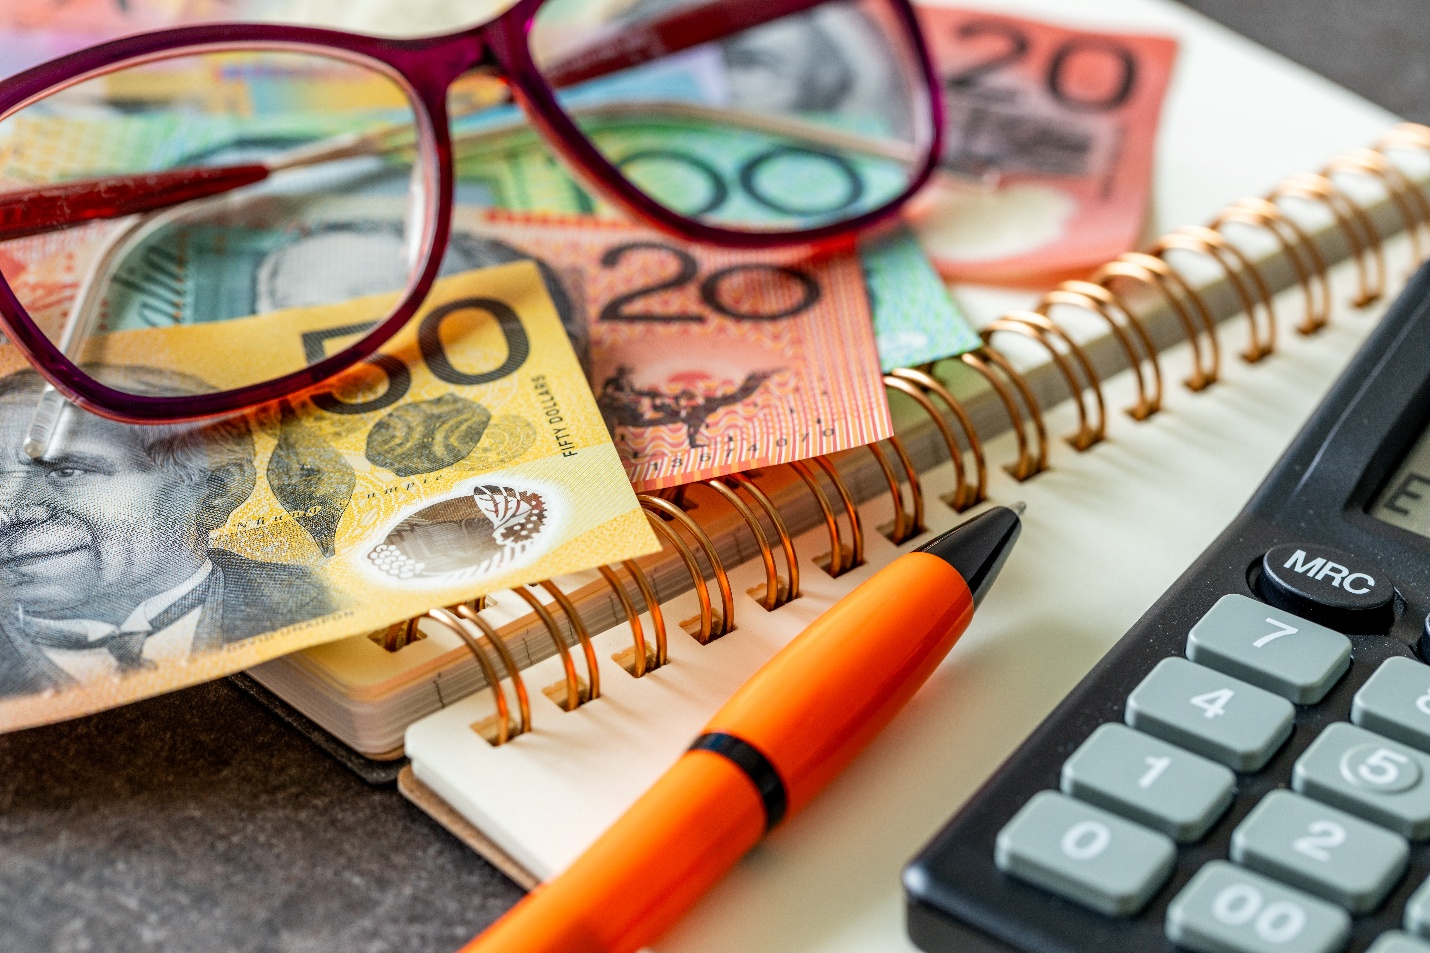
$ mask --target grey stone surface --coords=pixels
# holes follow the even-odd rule
[[[10,953],[138,953],[303,953],[341,950],[345,953],[450,953],[519,898],[521,891],[390,789],[370,788],[225,681],[65,724],[0,737],[0,948]]]
[[[224,682],[61,726],[0,738],[0,948],[8,952],[306,953],[310,951],[449,953],[518,898],[519,890],[391,791],[371,789]],[[1408,118],[1430,121],[1430,5],[1402,0],[1187,0],[1193,7]]]
[[[1424,0],[1180,0],[1185,4],[1407,119],[1430,123],[1430,32],[1426,28],[1430,7]]]

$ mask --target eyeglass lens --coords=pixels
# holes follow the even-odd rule
[[[286,49],[198,52],[120,66],[51,94],[0,122],[0,189],[46,187],[55,200],[28,200],[34,234],[0,243],[0,270],[42,332],[90,374],[123,393],[174,396],[244,387],[293,373],[350,345],[390,314],[418,276],[433,237],[428,204],[435,177],[422,158],[415,112],[403,85],[373,64],[332,55]],[[76,220],[83,215],[153,194],[172,199],[138,214]],[[163,333],[177,326],[193,326],[182,334]]]
[[[920,170],[930,137],[929,95],[915,49],[892,4],[875,0],[635,0],[625,3],[592,3],[587,0],[550,0],[539,8],[530,37],[534,59],[567,115],[628,183],[666,208],[702,223],[751,232],[807,229],[847,221],[897,200]],[[646,49],[669,51],[651,59]]]

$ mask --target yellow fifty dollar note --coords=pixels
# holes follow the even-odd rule
[[[383,353],[323,389],[218,422],[156,426],[125,426],[66,407],[47,452],[36,462],[20,450],[43,383],[10,346],[0,352],[0,731],[53,722],[212,679],[309,646],[382,628],[423,612],[503,588],[658,550],[536,265],[523,262],[446,278]],[[382,303],[360,301],[208,324],[119,332],[95,338],[84,359],[93,374],[132,394],[225,389],[292,370],[292,357],[319,340],[330,354],[363,332],[352,316],[369,314]]]

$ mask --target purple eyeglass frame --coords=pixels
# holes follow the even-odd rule
[[[522,0],[489,22],[453,34],[417,39],[380,38],[316,28],[255,24],[215,24],[155,31],[100,44],[48,62],[0,82],[0,120],[62,88],[125,64],[195,53],[260,48],[330,56],[380,70],[407,92],[420,130],[420,160],[437,188],[427,190],[426,220],[429,224],[423,271],[391,315],[357,343],[303,369],[266,382],[215,393],[177,397],[141,396],[113,390],[86,374],[63,353],[32,320],[4,276],[0,274],[0,324],[35,369],[69,402],[106,418],[136,424],[178,423],[238,412],[317,387],[373,355],[408,323],[423,303],[437,277],[450,234],[454,174],[447,108],[448,87],[465,73],[484,66],[510,85],[515,99],[544,138],[587,182],[636,218],[678,238],[739,249],[825,245],[847,241],[852,233],[888,221],[932,176],[943,147],[945,113],[937,76],[910,0],[884,0],[917,56],[928,99],[929,140],[925,159],[903,193],[884,205],[846,221],[801,231],[753,233],[709,225],[671,211],[634,187],[590,142],[561,107],[532,58],[527,38],[542,0]],[[816,6],[817,2],[783,0],[796,9]]]

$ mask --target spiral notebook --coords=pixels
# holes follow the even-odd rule
[[[667,550],[647,566],[608,567],[573,600],[555,582],[518,594],[543,626],[556,654],[527,667],[518,667],[497,630],[477,612],[439,613],[437,622],[465,641],[490,685],[412,724],[405,737],[412,770],[400,780],[403,790],[520,883],[528,886],[559,873],[675,761],[723,702],[777,650],[862,580],[932,535],[951,528],[986,498],[989,466],[1002,462],[1013,481],[1033,481],[1048,465],[1050,430],[1027,374],[990,344],[961,361],[987,383],[1013,428],[1011,460],[984,446],[966,403],[924,370],[896,370],[885,383],[927,418],[907,418],[901,437],[838,458],[699,484],[667,498],[640,497]],[[1320,171],[1287,179],[1261,198],[1230,205],[1205,226],[1178,230],[1098,271],[1089,282],[1066,282],[1027,310],[1012,310],[985,326],[988,339],[1007,332],[1041,345],[1068,394],[1074,426],[1064,439],[1077,453],[1096,453],[1107,432],[1110,397],[1094,361],[1058,314],[1073,306],[1111,323],[1129,370],[1117,384],[1133,391],[1126,411],[1152,429],[1171,381],[1159,351],[1134,344],[1152,340],[1159,303],[1186,336],[1180,347],[1187,390],[1237,387],[1220,379],[1228,361],[1275,361],[1278,335],[1319,336],[1334,318],[1330,262],[1349,258],[1346,294],[1362,308],[1393,293],[1394,274],[1430,254],[1421,232],[1430,225],[1430,127],[1397,126],[1375,146],[1336,157]],[[613,627],[589,624],[602,609],[603,587],[626,621]],[[1181,254],[1200,256],[1220,274],[1198,281]],[[1257,256],[1248,236],[1227,237],[1242,228],[1259,230],[1270,246]],[[1320,206],[1327,221],[1289,212],[1294,203]],[[1409,246],[1390,255],[1389,237],[1400,232]],[[751,548],[724,558],[742,531]],[[1239,336],[1217,323],[1238,314]],[[1292,293],[1277,296],[1289,273]],[[1321,347],[1333,359],[1345,349]]]
[[[1184,230],[1040,301],[986,289],[959,289],[963,305],[984,319],[989,345],[931,379],[915,370],[890,376],[901,442],[752,477],[759,495],[737,481],[646,503],[667,542],[663,556],[494,597],[478,615],[487,629],[467,630],[454,616],[421,624],[427,637],[394,653],[370,640],[359,658],[326,660],[327,698],[304,709],[355,729],[407,718],[404,793],[523,885],[557,873],[675,758],[734,687],[824,608],[876,569],[990,498],[1029,501],[1028,531],[998,587],[949,663],[882,740],[807,812],[779,830],[664,942],[660,949],[902,949],[897,870],[912,852],[1228,521],[1372,323],[1370,299],[1387,297],[1427,247],[1430,134],[1417,126],[1394,129],[1375,150],[1333,154],[1386,132],[1390,117],[1170,3],[1118,0],[1078,14],[1090,24],[1175,33],[1185,46],[1160,143],[1157,202],[1161,222],[1209,221],[1210,228]],[[290,701],[322,680],[290,670],[255,673]],[[1021,0],[1015,13],[1068,20],[1062,4]],[[832,576],[829,555],[849,566],[862,533],[864,564]],[[1263,198],[1207,214],[1244,190]],[[1299,164],[1322,171],[1274,183]],[[347,703],[367,690],[368,710]]]

